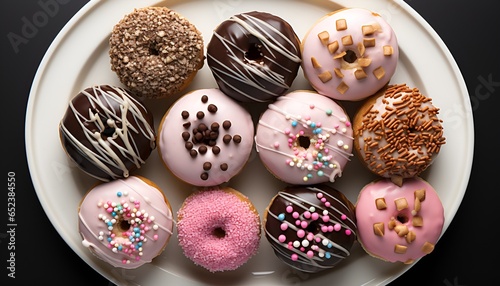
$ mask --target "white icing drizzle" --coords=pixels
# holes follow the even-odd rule
[[[63,134],[81,154],[85,156],[96,166],[108,175],[114,179],[122,177],[128,177],[129,173],[124,162],[120,159],[120,155],[129,160],[138,168],[145,162],[140,156],[138,146],[129,132],[140,133],[149,140],[151,148],[155,149],[155,135],[153,127],[149,125],[146,119],[141,112],[140,103],[127,94],[123,89],[116,87],[111,87],[113,91],[104,91],[101,86],[92,86],[92,93],[85,91],[80,92],[88,99],[94,109],[97,109],[104,114],[95,113],[89,108],[87,117],[79,112],[71,100],[69,106],[72,111],[88,141],[92,143],[93,149],[89,149],[85,145],[78,141],[74,135],[61,123],[61,129]],[[104,139],[100,134],[105,130],[106,125],[114,129],[114,133],[110,136]],[[88,123],[94,123],[99,127],[99,132],[93,132],[87,127]],[[114,110],[109,107],[118,102],[120,106],[120,112],[121,116]],[[122,174],[115,174],[108,165],[122,170]],[[134,122],[129,122],[127,117],[129,113],[133,116]],[[122,140],[122,146],[114,140],[118,138]],[[107,179],[88,174],[102,180],[106,181]],[[101,116],[106,117],[106,123],[103,122]],[[112,146],[116,148],[117,152],[113,151]],[[121,127],[116,123],[120,123]]]

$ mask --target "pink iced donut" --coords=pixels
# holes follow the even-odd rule
[[[252,119],[247,110],[217,89],[200,89],[189,93],[178,99],[165,114],[160,124],[158,135],[158,150],[161,158],[169,170],[178,178],[190,184],[197,186],[214,186],[226,182],[241,171],[248,159],[253,147],[254,127]]]
[[[307,33],[301,44],[303,62],[302,66],[304,74],[311,84],[319,93],[339,100],[356,101],[361,100],[373,94],[389,82],[396,69],[399,53],[397,39],[391,26],[379,15],[368,10],[357,8],[349,8],[330,13],[321,18]]]
[[[131,176],[125,179],[120,179],[106,183],[102,183],[92,188],[83,199],[79,207],[79,231],[82,237],[82,242],[94,255],[115,267],[120,267],[128,269],[133,269],[150,262],[164,250],[172,234],[174,224],[171,207],[168,201],[157,185],[145,178],[136,176]]]
[[[202,190],[192,194],[186,199],[178,212],[178,220],[177,224],[179,243],[183,250],[184,254],[196,264],[201,266],[212,272],[234,270],[238,268],[249,260],[258,250],[260,238],[260,219],[258,213],[249,199],[239,192],[227,187],[223,188],[215,187],[216,188]]]
[[[344,167],[352,155],[353,132],[349,118],[342,107],[333,100],[312,91],[301,90],[292,92],[278,98],[274,103],[270,104],[259,120],[255,137],[256,147],[260,158],[269,171],[282,181],[292,184],[314,184],[334,181],[336,177],[340,177]]]
[[[370,183],[363,188],[359,195],[356,205],[356,215],[358,231],[358,240],[366,251],[373,256],[389,262],[402,262],[408,264],[432,252],[442,232],[444,220],[444,213],[443,206],[438,195],[432,186],[421,178],[416,177],[403,180],[403,185],[399,187],[388,179],[384,179]]]

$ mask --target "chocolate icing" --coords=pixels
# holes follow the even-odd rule
[[[300,47],[300,41],[291,26],[284,20],[272,14],[255,11],[236,15],[223,22],[216,28],[207,48],[207,62],[213,74],[220,89],[227,95],[239,101],[246,102],[265,102],[270,101],[286,92],[289,88],[296,76],[301,62]]]
[[[107,85],[88,87],[79,93],[70,101],[69,106],[59,126],[60,139],[67,154],[78,166],[82,171],[102,181],[108,181],[129,176],[129,172],[138,168],[142,165],[156,146],[155,140],[156,136],[153,126],[153,116],[143,105],[133,98],[127,90]]]
[[[265,215],[265,236],[271,244],[278,258],[292,267],[302,271],[314,273],[331,268],[350,255],[350,249],[356,240],[357,228],[353,204],[340,192],[325,185],[316,185],[312,186],[294,186],[288,187],[278,193],[271,202]]]

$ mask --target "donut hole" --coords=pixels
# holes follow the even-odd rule
[[[118,230],[121,232],[125,232],[129,230],[130,228],[130,223],[126,220],[122,220],[116,225],[118,226]]]
[[[408,216],[405,214],[400,213],[400,215],[399,213],[396,217],[396,220],[403,224],[407,223],[409,220]]]
[[[101,136],[104,140],[105,139],[108,137],[112,137],[116,130],[114,127],[106,126],[104,130],[101,132]]]
[[[299,137],[298,135],[297,141],[299,146],[305,149],[308,149],[311,143],[310,137],[301,135]]]
[[[357,56],[355,52],[351,50],[347,50],[345,55],[343,56],[343,60],[347,62],[348,63],[353,63],[357,60]]]
[[[320,232],[320,226],[318,222],[316,221],[311,221],[306,228],[306,231],[311,233],[316,234]]]
[[[264,56],[262,52],[262,48],[263,46],[259,40],[255,37],[251,37],[249,40],[249,45],[247,50],[244,55],[245,59],[249,62],[255,62],[261,64],[263,61]]]
[[[157,47],[157,43],[152,43],[149,47],[149,54],[151,55],[158,56],[160,53],[159,49]]]
[[[212,234],[214,236],[217,238],[224,238],[226,235],[226,231],[221,227],[217,227],[213,229]]]

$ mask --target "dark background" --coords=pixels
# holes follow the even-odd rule
[[[499,253],[496,221],[500,189],[491,183],[500,169],[497,165],[500,159],[499,152],[494,151],[500,138],[500,132],[497,107],[500,103],[500,64],[499,47],[494,45],[499,41],[500,16],[493,0],[464,1],[448,0],[405,0],[425,18],[441,37],[453,54],[461,70],[467,85],[473,110],[475,131],[475,144],[474,163],[470,180],[464,199],[454,219],[433,254],[426,257],[390,285],[413,285],[417,284],[454,286],[461,285],[489,285],[498,283],[497,274],[486,269],[494,269]],[[26,160],[24,141],[24,129],[26,106],[32,81],[39,64],[47,48],[65,23],[88,1],[84,0],[57,0],[59,8],[27,43],[20,45],[17,54],[7,38],[9,31],[20,35],[24,17],[29,18],[42,9],[36,1],[2,1],[3,7],[0,12],[1,28],[1,98],[5,101],[1,103],[2,172],[5,181],[9,171],[16,172],[16,218],[18,225],[16,232],[16,279],[7,279],[7,248],[8,238],[4,229],[7,219],[7,190],[5,186],[0,197],[0,285],[18,285],[37,282],[41,285],[109,285],[108,281],[84,263],[66,244],[51,225],[39,203],[30,178]]]

